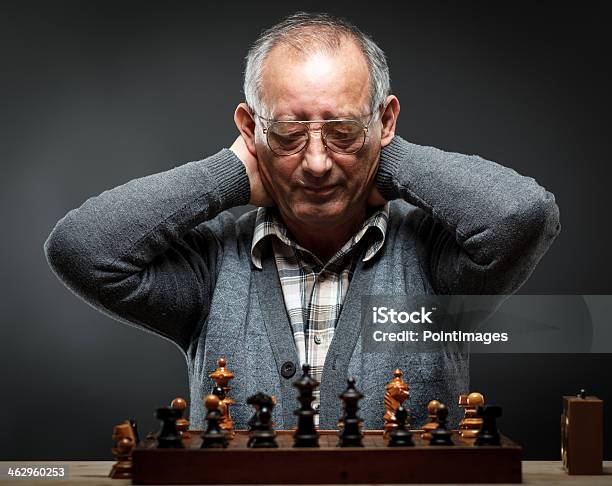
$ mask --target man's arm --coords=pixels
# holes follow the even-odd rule
[[[57,223],[44,245],[45,254],[56,275],[73,291],[93,306],[119,320],[129,322],[153,331],[174,341],[186,351],[196,325],[207,310],[212,293],[217,262],[223,250],[219,235],[202,223],[213,218],[223,210],[248,203],[250,195],[249,180],[243,164],[232,151],[224,149],[209,158],[180,166],[168,171],[134,180],[89,199],[79,208],[71,211]]]
[[[424,210],[426,215],[419,225],[419,232],[431,252],[427,266],[436,294],[510,294],[516,291],[529,276],[560,230],[559,211],[553,195],[537,184],[534,179],[522,176],[513,170],[477,156],[470,156],[412,144],[396,136],[389,145],[382,149],[376,185],[381,195],[388,200],[401,198]]]

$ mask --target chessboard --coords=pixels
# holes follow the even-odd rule
[[[423,483],[518,483],[522,482],[521,447],[502,436],[500,446],[474,446],[474,439],[463,438],[454,430],[452,436],[453,446],[431,446],[427,440],[421,439],[419,431],[412,431],[413,447],[388,447],[382,431],[364,431],[363,447],[337,447],[338,431],[319,430],[319,448],[294,448],[293,431],[276,431],[277,448],[247,448],[248,431],[236,431],[227,448],[201,448],[202,432],[189,430],[189,437],[182,439],[184,448],[158,448],[155,437],[147,438],[132,451],[132,484],[340,484]]]

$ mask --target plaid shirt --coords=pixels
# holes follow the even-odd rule
[[[251,257],[254,265],[261,270],[261,242],[269,236],[276,236],[271,240],[285,304],[292,328],[294,338],[301,364],[310,363],[312,377],[320,382],[326,356],[334,334],[335,328],[350,281],[360,252],[358,248],[361,240],[368,246],[363,260],[366,261],[372,258],[384,244],[389,212],[388,203],[367,219],[361,228],[325,265],[313,254],[290,239],[287,229],[278,215],[277,211],[269,208],[258,208],[251,251]],[[313,406],[318,410],[320,392],[317,388]],[[372,236],[368,238],[363,238],[367,234]],[[319,415],[315,415],[316,423]]]

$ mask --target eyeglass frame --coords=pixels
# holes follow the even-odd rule
[[[314,123],[321,123],[321,127],[319,129],[321,133],[321,140],[324,147],[335,153],[343,155],[353,155],[361,151],[365,145],[369,127],[373,121],[377,112],[375,111],[365,116],[370,116],[369,122],[365,125],[359,120],[349,118],[339,119],[317,120],[275,120],[264,117],[251,110],[252,114],[264,121],[269,122],[268,126],[262,126],[263,133],[266,135],[266,141],[269,148],[276,156],[283,157],[295,155],[305,150],[308,146],[311,140],[310,135],[311,129],[309,124]],[[354,122],[362,126],[364,133],[362,145],[355,152],[339,152],[328,146],[323,133],[323,128],[327,123],[336,122],[344,122],[347,121]],[[303,147],[299,150],[290,154],[279,154],[271,147],[268,135],[269,128],[273,123],[298,123],[306,126],[307,140]]]

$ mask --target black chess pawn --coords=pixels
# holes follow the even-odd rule
[[[164,407],[156,409],[156,418],[162,422],[162,426],[157,438],[157,448],[184,448],[182,440],[176,426],[177,419],[182,418],[182,410],[169,407]]]
[[[499,446],[501,443],[501,438],[497,426],[496,419],[502,415],[502,408],[498,406],[488,405],[477,407],[477,412],[478,416],[483,418],[483,423],[481,429],[476,436],[475,445],[478,446]]]
[[[355,379],[350,377],[347,388],[339,397],[343,403],[343,415],[341,419],[343,426],[339,434],[338,447],[363,447],[362,438],[363,435],[360,427],[362,420],[358,417],[357,413],[359,409],[358,402],[363,396],[355,387]]]
[[[268,395],[261,393],[257,393],[247,399],[247,404],[252,405],[256,411],[254,415],[249,421],[249,432],[250,436],[246,446],[256,448],[277,448],[276,435],[272,425],[272,413],[274,406],[274,400]]]
[[[436,411],[437,422],[438,426],[431,431],[431,438],[429,444],[433,446],[450,446],[454,445],[452,438],[452,431],[448,430],[447,425],[448,409],[446,405],[441,403],[438,407]]]
[[[205,398],[205,406],[207,410],[206,420],[207,422],[207,428],[202,436],[203,440],[200,448],[224,448],[228,446],[228,442],[226,434],[220,427],[220,422],[222,419],[222,414],[219,408],[219,398],[215,395],[210,394]]]
[[[394,415],[398,425],[389,434],[389,447],[397,447],[414,446],[412,439],[412,433],[405,427],[408,422],[409,413],[405,408],[400,405]]]
[[[293,412],[298,418],[297,430],[294,434],[294,447],[319,447],[317,430],[315,429],[314,418],[316,411],[312,408],[312,403],[314,399],[313,392],[315,388],[319,386],[319,382],[314,379],[310,376],[310,367],[307,363],[302,366],[303,373],[302,377],[295,381],[293,384],[299,391],[298,399],[301,405],[299,409]]]

